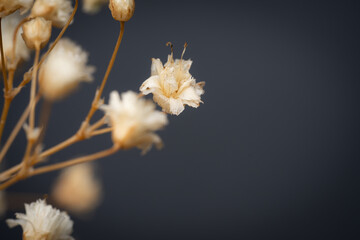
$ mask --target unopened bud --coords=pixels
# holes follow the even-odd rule
[[[110,0],[109,5],[113,18],[118,21],[125,22],[127,21],[133,16],[135,8],[135,4],[134,0]]]
[[[28,48],[33,49],[38,48],[42,48],[46,45],[50,38],[52,25],[51,21],[48,21],[41,17],[36,17],[36,18],[29,21],[24,24],[22,28],[23,28],[23,32],[22,36]]]

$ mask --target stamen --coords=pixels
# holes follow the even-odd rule
[[[187,42],[185,42],[183,51],[181,57],[181,61],[183,58],[183,56],[185,52],[188,45]]]
[[[171,42],[167,42],[166,45],[166,46],[170,46],[171,50],[171,55],[173,58],[173,44]]]

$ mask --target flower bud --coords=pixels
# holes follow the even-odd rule
[[[110,0],[109,5],[113,18],[118,21],[125,22],[127,21],[133,16],[135,8],[135,4],[134,0]]]
[[[23,28],[23,32],[22,36],[28,48],[33,49],[39,48],[43,48],[46,45],[50,38],[52,25],[51,21],[48,21],[41,17],[37,17],[37,18],[31,20],[25,23],[22,28]]]

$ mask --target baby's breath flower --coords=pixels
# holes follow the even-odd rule
[[[167,124],[167,118],[166,114],[156,110],[152,101],[140,98],[135,92],[129,91],[121,94],[121,99],[118,91],[113,91],[110,95],[109,105],[103,105],[102,108],[110,119],[110,124],[112,128],[112,141],[123,149],[129,149],[133,147],[137,147],[142,150],[143,155],[149,150],[154,143],[157,148],[162,148],[162,142],[159,136],[154,133],[154,131],[159,130]]]
[[[16,27],[22,19],[18,12],[5,17],[1,22],[2,26],[2,32],[4,52],[6,57],[7,63],[7,68],[16,68],[17,64],[22,60],[28,60],[30,56],[30,52],[21,36],[22,28],[18,31],[16,40],[15,45],[16,43],[16,49],[14,58],[12,57],[13,51],[13,37]],[[1,64],[1,58],[0,59]],[[0,69],[1,65],[0,63]]]
[[[168,57],[167,63],[163,66],[163,65],[160,59],[152,59],[151,73],[151,77],[146,80],[140,87],[140,91],[145,95],[152,93],[154,101],[160,105],[165,112],[172,114],[179,115],[184,109],[184,105],[187,105],[196,108],[202,103],[200,96],[204,93],[203,86],[204,86],[204,82],[197,83],[189,72],[192,62],[191,60],[177,59],[174,61],[172,52]]]
[[[73,8],[70,0],[36,0],[33,7],[31,11],[30,17],[43,17],[48,20],[52,21],[53,26],[61,28],[64,27],[70,17],[71,14],[73,10]]]
[[[109,0],[83,0],[82,7],[83,11],[86,13],[90,14],[94,14],[100,11],[101,7],[105,4],[109,2]]]
[[[89,82],[93,79],[92,75],[95,69],[93,66],[87,66],[88,54],[77,45],[70,40],[65,38],[60,40],[48,56],[40,68],[39,73],[39,81],[40,89],[44,97],[49,100],[59,100],[63,98],[73,91],[78,86],[81,81],[85,81]]]
[[[99,180],[94,176],[94,165],[89,163],[85,163],[67,168],[62,171],[55,184],[53,190],[52,195],[58,204],[71,212],[75,213],[82,214],[92,211],[99,203],[101,198],[101,184]]]
[[[14,227],[18,225],[22,226],[23,232],[23,240],[74,240],[71,236],[73,225],[72,221],[66,212],[61,212],[50,205],[46,204],[45,200],[40,199],[30,204],[25,204],[25,214],[19,213],[15,214],[17,219],[9,219],[6,221],[9,227]]]
[[[48,21],[41,17],[35,17],[37,18],[31,20],[27,22],[22,26],[23,30],[23,32],[22,36],[26,44],[29,48],[34,49],[38,47],[41,48],[45,46],[49,40],[51,35],[51,21]]]
[[[30,9],[32,5],[34,0],[1,0],[0,3],[0,18],[2,18],[8,15],[9,15],[19,9],[21,12],[21,14],[23,14]]]
[[[133,0],[110,0],[109,5],[112,15],[115,20],[125,22],[129,20],[133,16],[135,8],[135,1]]]

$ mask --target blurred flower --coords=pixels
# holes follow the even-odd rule
[[[153,132],[162,128],[167,124],[167,118],[166,114],[156,110],[152,101],[140,98],[135,92],[129,91],[121,94],[121,100],[118,91],[113,91],[110,95],[109,105],[103,105],[102,108],[110,119],[110,124],[113,129],[112,132],[113,143],[118,145],[123,149],[129,149],[133,147],[137,147],[142,150],[143,155],[149,150],[154,143],[158,148],[162,148],[162,142],[159,136],[154,133]]]
[[[92,74],[95,70],[95,68],[91,66],[87,66],[88,54],[72,41],[68,39],[61,39],[54,48],[40,67],[39,76],[39,83],[41,92],[46,99],[54,101],[63,98],[73,91],[78,86],[81,81],[91,81],[93,78]]]
[[[135,1],[133,0],[110,0],[109,5],[112,15],[115,20],[125,22],[129,20],[133,16],[135,8]]]
[[[7,207],[5,193],[4,191],[0,191],[0,220],[2,216],[6,213]]]
[[[31,20],[27,22],[22,26],[23,30],[23,32],[22,36],[26,44],[29,48],[34,49],[37,47],[41,48],[45,46],[49,40],[51,35],[51,21],[48,21],[41,17],[35,17],[37,18]]]
[[[21,13],[22,14],[23,14],[30,9],[32,5],[34,0],[1,0],[0,3],[0,18],[2,18],[8,15],[9,15],[19,9],[20,9]]]
[[[72,240],[71,233],[72,233],[73,223],[69,216],[68,216],[66,212],[61,212],[50,205],[46,204],[45,200],[40,199],[30,204],[25,204],[25,208],[26,214],[19,213],[15,213],[17,220],[11,219],[5,220],[10,228],[20,225],[23,229],[23,240]]]
[[[53,197],[58,204],[64,208],[74,213],[83,214],[90,212],[99,204],[101,197],[101,184],[99,180],[95,178],[94,173],[94,165],[89,163],[85,163],[64,169],[56,181],[52,194]]]
[[[159,104],[166,113],[178,115],[184,110],[184,105],[188,105],[192,107],[197,108],[202,101],[200,97],[204,92],[203,88],[204,82],[197,83],[189,72],[192,62],[191,60],[177,59],[174,61],[172,52],[168,57],[167,62],[164,67],[160,59],[152,59],[151,73],[151,77],[146,80],[140,87],[140,91],[145,95],[152,93],[154,101]]]
[[[100,11],[101,7],[110,1],[108,0],[83,0],[82,8],[84,12],[90,14],[94,14]]]
[[[70,17],[73,10],[73,8],[70,0],[36,0],[33,7],[31,11],[30,17],[43,17],[48,20],[52,21],[52,25],[60,28],[64,27]]]
[[[13,14],[6,17],[1,21],[2,27],[2,32],[4,52],[7,60],[6,59],[7,64],[7,68],[16,68],[17,64],[22,60],[28,60],[30,56],[30,52],[21,36],[22,29],[18,30],[17,37],[15,44],[16,44],[16,48],[14,61],[10,65],[10,59],[12,59],[13,49],[13,37],[16,27],[22,19],[18,12]],[[1,58],[0,59],[1,64]],[[1,65],[0,63],[0,69]]]

